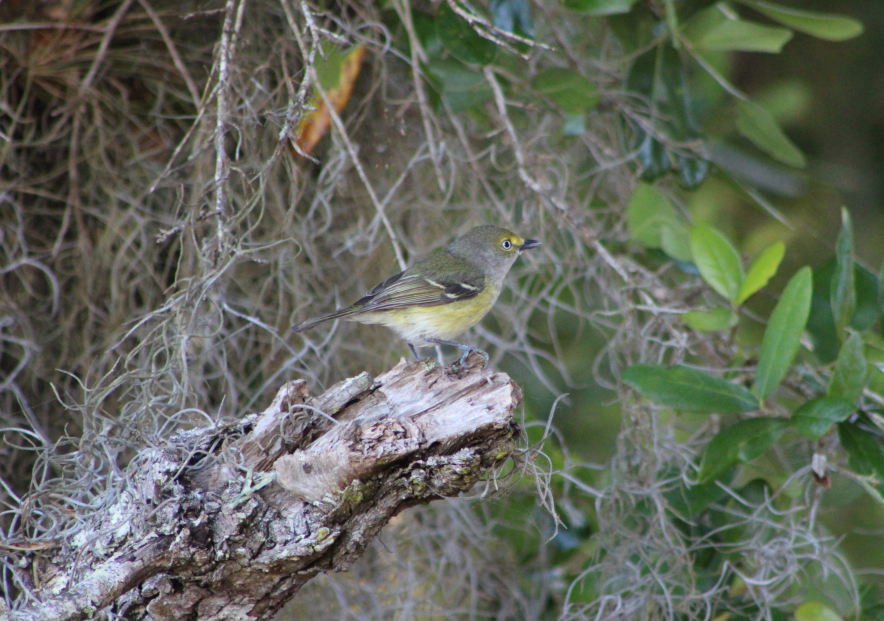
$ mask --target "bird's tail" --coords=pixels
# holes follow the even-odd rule
[[[312,318],[301,323],[295,325],[290,329],[295,333],[299,333],[312,328],[319,324],[335,319],[346,317],[353,314],[357,311],[352,307],[338,310],[327,314]]]

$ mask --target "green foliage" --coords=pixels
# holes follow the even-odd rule
[[[864,343],[862,337],[857,333],[853,333],[844,343],[835,365],[828,389],[828,395],[834,397],[841,397],[853,403],[857,403],[862,393],[867,377],[867,365],[864,353]]]
[[[760,149],[780,161],[791,166],[802,168],[806,165],[806,160],[803,154],[785,134],[771,114],[762,107],[747,100],[739,100],[737,104],[737,128],[740,132]]]
[[[628,13],[637,0],[563,0],[563,5],[570,10],[595,16],[601,16]]]
[[[575,114],[585,112],[596,106],[599,100],[595,87],[578,72],[571,69],[557,68],[550,68],[539,72],[532,81],[532,86],[537,92],[546,97],[568,114]]]
[[[838,424],[838,434],[842,446],[849,456],[849,463],[852,470],[861,475],[869,475],[875,477],[878,490],[884,490],[884,455],[880,442],[880,435],[871,433],[867,417],[861,417],[862,424],[847,421]]]
[[[433,59],[427,66],[427,72],[433,84],[436,85],[443,101],[455,112],[462,112],[477,107],[492,99],[493,95],[490,87],[482,74],[454,59]]]
[[[532,40],[535,35],[529,0],[491,0],[489,8],[493,18],[494,26],[503,30]]]
[[[650,248],[661,248],[670,256],[681,261],[689,261],[691,257],[689,235],[685,223],[677,214],[665,196],[651,185],[644,183],[639,183],[630,199],[626,212],[627,222],[632,238]]]
[[[858,36],[863,26],[851,18],[805,11],[754,0],[738,0],[737,4],[690,1],[660,3],[653,14],[639,5],[607,20],[623,47],[635,54],[626,77],[626,90],[650,106],[646,116],[628,128],[641,180],[630,199],[627,214],[630,238],[650,249],[661,250],[688,274],[693,263],[706,285],[727,300],[727,306],[699,308],[678,315],[689,327],[700,332],[719,332],[734,356],[722,366],[740,367],[757,359],[752,392],[739,383],[687,366],[633,365],[621,373],[624,382],[650,401],[682,412],[740,414],[761,408],[763,414],[793,410],[792,417],[760,416],[737,421],[715,435],[702,453],[697,484],[681,483],[666,494],[668,505],[686,535],[719,541],[746,533],[721,506],[728,503],[720,483],[730,484],[746,465],[762,458],[774,444],[831,438],[834,426],[855,473],[880,477],[884,467],[879,435],[872,422],[882,419],[861,415],[869,378],[867,357],[870,344],[881,341],[876,327],[881,320],[880,277],[855,262],[850,216],[845,211],[835,259],[813,271],[805,266],[793,274],[768,318],[760,343],[746,341],[741,328],[756,325],[761,299],[749,309],[743,306],[770,284],[787,254],[783,241],[770,242],[746,271],[736,247],[712,225],[690,227],[671,201],[677,198],[665,177],[669,176],[689,191],[704,181],[707,173],[705,154],[683,147],[696,139],[708,139],[694,120],[697,108],[696,82],[684,77],[698,70],[709,74],[736,113],[717,121],[725,126],[712,150],[741,158],[720,167],[727,173],[750,169],[754,180],[781,173],[773,162],[804,169],[808,159],[782,128],[795,117],[762,96],[754,102],[733,88],[719,71],[729,53],[749,51],[776,54],[799,32],[832,41]],[[768,609],[770,618],[822,621],[838,616],[834,609],[809,601],[795,609]],[[763,504],[777,486],[758,478],[739,491],[751,502]],[[697,556],[694,569],[701,573],[727,556],[723,551]],[[604,3],[571,1],[564,5],[594,10]],[[802,335],[807,330],[814,348],[802,352]],[[751,605],[730,618],[754,618]],[[751,20],[759,14],[777,25]],[[706,363],[702,353],[696,352],[700,367]],[[624,3],[609,13],[628,10]],[[648,253],[656,261],[664,255]]]
[[[788,372],[800,345],[800,339],[809,315],[812,290],[811,271],[809,267],[804,267],[795,274],[789,282],[773,312],[763,338],[754,387],[756,394],[762,399],[766,399],[779,384]]]
[[[795,610],[794,621],[843,621],[843,617],[826,605],[819,602],[811,601],[801,605]]]
[[[666,367],[659,365],[633,365],[623,372],[623,380],[643,395],[660,404],[687,412],[710,413],[714,412],[729,413],[745,412],[757,409],[759,405],[758,401],[752,393],[743,387],[701,371],[678,365],[671,367]]]
[[[785,253],[785,245],[781,242],[775,242],[762,253],[751,266],[745,278],[741,284],[734,304],[739,306],[755,293],[762,289],[776,273]]]
[[[721,307],[717,307],[710,310],[689,311],[682,316],[683,321],[693,329],[702,332],[711,332],[727,330],[737,325],[739,318],[738,314],[731,309]]]
[[[713,481],[734,464],[750,462],[767,451],[783,433],[788,426],[788,421],[780,418],[760,417],[742,421],[718,433],[708,444],[701,459],[698,479],[701,484]]]
[[[466,20],[459,15],[447,4],[443,3],[439,7],[435,17],[435,26],[437,35],[444,46],[454,57],[466,63],[481,65],[487,65],[493,61],[497,53],[497,45],[492,41],[478,34]]]
[[[717,8],[713,7],[704,12],[717,18],[700,20],[686,33],[696,48],[711,51],[738,51],[779,53],[784,45],[792,38],[793,34],[789,29],[766,26],[752,22],[726,19]]]
[[[672,141],[687,143],[701,139],[694,118],[693,104],[689,92],[687,76],[687,60],[672,45],[660,45],[652,48],[635,59],[627,77],[627,87],[650,103],[652,108],[647,122],[655,128],[653,132],[642,126],[634,129],[633,142],[642,171],[642,179],[653,180],[674,169],[682,183],[689,188],[696,188],[707,175],[708,165],[703,155],[683,148],[677,149],[667,144]]]
[[[832,396],[814,398],[805,402],[792,414],[791,423],[794,428],[804,435],[813,439],[818,439],[827,433],[833,424],[844,421],[849,416],[856,411],[856,404],[842,397]]]
[[[737,0],[741,3],[751,7],[773,20],[798,31],[823,39],[831,41],[844,41],[860,35],[863,31],[862,23],[854,19],[829,13],[812,12],[755,0]]]
[[[694,261],[704,280],[717,292],[735,305],[744,278],[742,266],[739,255],[736,250],[722,234],[710,226],[702,225],[694,228],[691,234],[691,249]]]
[[[808,323],[808,331],[813,341],[815,354],[821,363],[833,362],[837,358],[841,344],[835,324],[831,301],[832,284],[836,270],[836,262],[834,258],[815,269],[813,275],[813,297],[811,313]],[[856,295],[856,305],[850,324],[850,328],[862,333],[868,332],[881,317],[881,305],[879,301],[880,281],[878,276],[859,264],[854,264],[853,278]]]

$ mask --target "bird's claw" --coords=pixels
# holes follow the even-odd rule
[[[476,348],[470,348],[463,351],[463,352],[457,363],[462,367],[466,369],[478,366],[481,368],[485,368],[489,361],[489,355],[483,350]],[[477,354],[481,359],[481,364],[467,364],[467,361],[473,353]]]

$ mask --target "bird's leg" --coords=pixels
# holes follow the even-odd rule
[[[415,347],[412,343],[408,342],[408,345],[415,357],[418,361],[421,359],[416,348]]]
[[[446,345],[458,348],[463,352],[458,362],[465,367],[465,361],[470,352],[474,351],[480,354],[484,358],[482,367],[486,366],[489,360],[489,356],[485,351],[478,348],[456,342],[433,338],[429,338],[425,337],[425,341],[440,345]]]

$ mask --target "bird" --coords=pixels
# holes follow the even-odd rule
[[[459,363],[464,366],[467,356],[474,350],[483,357],[483,367],[488,361],[488,354],[481,349],[454,341],[456,337],[476,324],[490,311],[501,292],[505,276],[521,253],[542,246],[537,239],[525,239],[507,229],[490,225],[475,227],[451,243],[447,248],[419,261],[407,269],[392,276],[372,289],[352,305],[307,320],[292,327],[293,333],[300,333],[328,321],[339,319],[367,324],[378,324],[388,327],[406,342],[417,360],[421,360],[416,348],[440,345],[448,345],[461,349]]]

